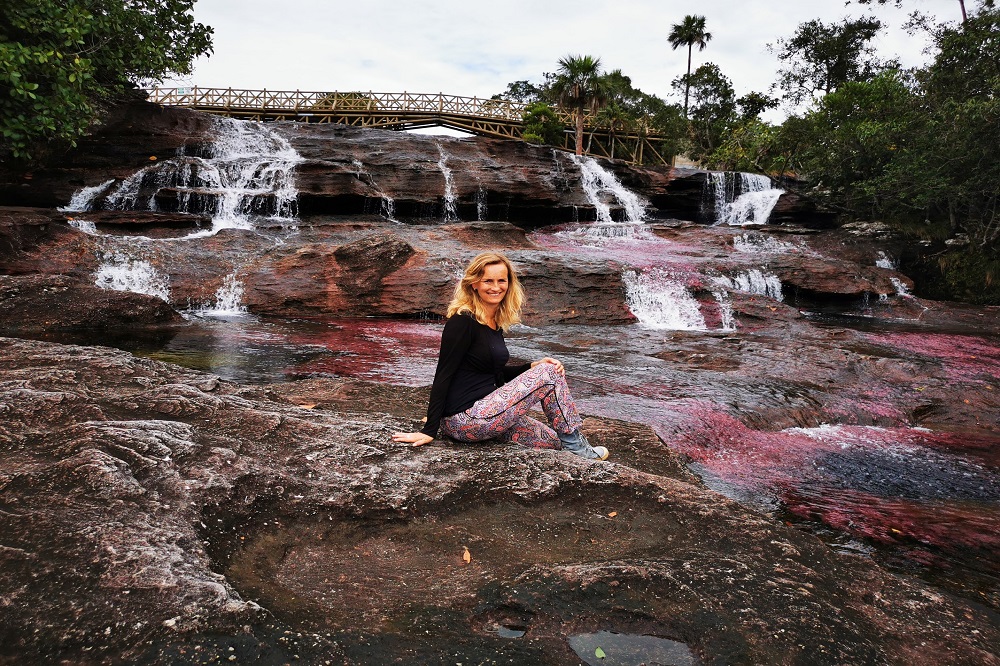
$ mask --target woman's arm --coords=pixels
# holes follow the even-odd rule
[[[503,372],[505,381],[510,381],[527,370],[533,368],[542,363],[548,363],[553,364],[558,372],[565,375],[565,369],[561,362],[551,357],[546,357],[526,364],[511,366],[505,366]]]

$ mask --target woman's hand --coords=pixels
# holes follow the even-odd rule
[[[408,443],[415,447],[424,445],[433,441],[433,438],[424,433],[418,432],[410,432],[406,433],[402,432],[395,432],[392,436],[393,441]]]
[[[556,370],[561,374],[565,375],[565,369],[562,363],[554,358],[549,357],[545,357],[531,363],[531,367],[533,368],[540,364],[544,363],[548,363],[554,365]]]

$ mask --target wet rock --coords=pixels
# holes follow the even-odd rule
[[[503,444],[394,446],[388,434],[419,418],[427,391],[335,379],[241,388],[208,375],[110,350],[0,338],[0,447],[0,531],[0,590],[9,603],[0,623],[0,656],[34,662],[133,661],[164,663],[222,657],[364,663],[433,659],[446,652],[458,660],[578,663],[565,638],[599,630],[669,637],[686,644],[705,662],[755,663],[995,663],[1000,630],[989,614],[912,579],[894,577],[865,559],[833,552],[814,537],[763,517],[698,485],[679,460],[648,428],[590,416],[583,427],[593,441],[621,452],[615,463],[592,463],[561,452],[525,450]],[[524,638],[506,638],[498,626],[519,626]]]
[[[82,284],[69,277],[56,275],[0,276],[0,332],[7,334],[62,330],[119,330],[132,326],[144,326],[181,324],[184,319],[168,304],[160,298],[131,292],[102,289],[92,284]]]
[[[286,138],[306,160],[296,167],[299,212],[303,215],[376,213],[391,198],[397,220],[445,222],[445,170],[449,170],[457,215],[461,220],[502,220],[526,227],[596,218],[594,207],[582,192],[579,168],[568,153],[519,141],[474,137],[460,140],[330,124],[282,123],[268,125]],[[196,155],[214,139],[216,128],[213,116],[184,109],[137,102],[120,106],[94,134],[80,141],[79,148],[52,159],[51,165],[28,174],[0,172],[0,195],[9,204],[52,207],[67,205],[75,191],[113,179],[122,180],[141,167],[179,154]],[[698,220],[702,210],[703,171],[665,167],[632,167],[623,162],[601,160],[622,182],[648,200],[650,217]],[[817,220],[814,206],[788,194],[779,205],[779,222]],[[166,186],[156,195],[161,210],[175,209],[177,192]],[[613,210],[620,216],[617,202],[612,202]]]

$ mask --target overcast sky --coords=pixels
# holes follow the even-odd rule
[[[765,45],[792,34],[799,23],[816,18],[828,23],[873,12],[890,26],[876,43],[882,56],[899,56],[905,66],[923,62],[924,38],[909,37],[901,28],[910,10],[845,5],[845,0],[700,0],[696,2],[673,0],[417,0],[406,2],[386,0],[196,0],[195,19],[214,28],[214,55],[198,60],[194,74],[173,84],[274,90],[353,91],[436,93],[487,97],[503,91],[508,82],[521,79],[539,81],[543,72],[556,70],[559,57],[586,53],[600,58],[605,69],[621,69],[640,90],[666,98],[672,95],[671,80],[686,71],[686,47],[673,51],[666,39],[671,27],[687,14],[705,15],[712,38],[704,52],[695,51],[693,66],[713,61],[732,82],[738,96],[752,90],[766,91],[775,79],[778,62]],[[958,0],[907,0],[907,5],[946,21],[961,18]]]

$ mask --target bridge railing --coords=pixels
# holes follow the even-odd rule
[[[185,88],[155,88],[148,91],[149,100],[163,105],[187,107],[222,115],[259,120],[302,120],[312,122],[337,122],[356,125],[405,129],[442,125],[479,135],[503,138],[520,138],[526,104],[507,100],[438,94],[319,91],[279,91],[189,87]],[[584,117],[586,136],[584,150],[586,154],[625,160],[634,163],[671,164],[661,153],[663,138],[644,130],[616,131],[599,125],[591,115]],[[564,125],[572,126],[574,120],[570,112],[555,107],[554,111]],[[562,134],[562,149],[572,150],[575,146],[572,129]]]
[[[366,91],[339,92],[246,90],[242,89],[189,87],[185,88],[154,88],[148,91],[150,101],[166,105],[202,108],[235,109],[255,109],[265,111],[284,111],[298,113],[351,111],[365,112],[450,114],[511,122],[520,122],[527,105],[510,100],[421,93],[386,93]],[[569,112],[557,108],[553,109],[563,122],[569,123],[573,119]]]

